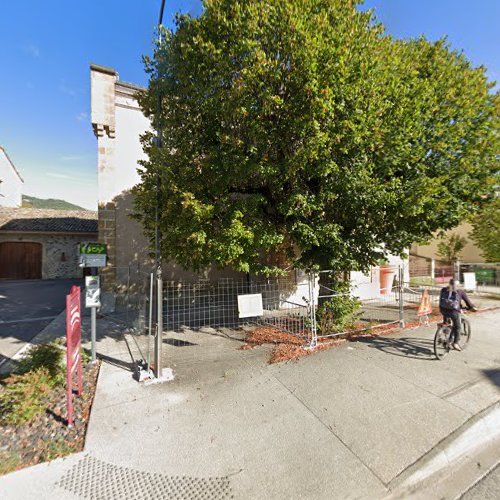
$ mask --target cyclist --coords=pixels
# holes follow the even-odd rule
[[[452,347],[456,350],[460,351],[462,350],[459,345],[459,340],[461,324],[461,319],[462,301],[466,303],[467,309],[474,311],[477,310],[469,298],[464,290],[458,288],[456,281],[450,278],[449,285],[441,290],[440,294],[439,307],[440,311],[444,318],[444,322],[451,318],[452,324],[452,328],[453,342]]]

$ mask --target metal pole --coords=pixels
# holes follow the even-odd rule
[[[404,270],[402,266],[399,266],[399,275],[398,279],[399,283],[399,319],[400,325],[403,329],[405,325],[404,316]]]
[[[91,359],[92,363],[96,362],[96,314],[97,308],[95,307],[91,307]]]
[[[317,336],[316,317],[315,302],[314,298],[315,292],[315,274],[311,272],[309,274],[309,303],[310,311],[311,333],[311,343],[309,347],[314,348],[317,344]]]
[[[152,272],[150,275],[149,305],[148,337],[147,350],[147,366],[148,370],[150,369],[151,353],[151,343],[153,316],[153,312],[154,290],[154,275]]]
[[[161,361],[163,329],[163,307],[162,290],[163,282],[162,278],[161,273],[157,279],[157,326],[155,342],[154,362],[155,376],[158,378],[160,378],[162,374]]]
[[[156,263],[157,289],[157,319],[154,359],[155,371],[155,376],[160,377],[162,372],[161,365],[161,355],[163,323],[162,302],[162,271],[161,248],[160,210],[161,198],[161,176],[158,168],[156,178],[156,196],[155,219],[155,251]],[[161,96],[158,94],[157,113],[158,122],[157,135],[157,147],[161,148],[162,144],[160,122],[159,117],[161,113]],[[162,44],[161,28],[165,4],[165,0],[162,0],[158,22],[159,46]]]

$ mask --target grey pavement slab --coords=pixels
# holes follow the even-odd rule
[[[500,496],[500,463],[487,475],[477,483],[477,484],[461,497],[461,500],[497,500]]]
[[[464,353],[452,353],[442,361],[434,360],[428,349],[435,327],[408,330],[382,338],[349,343],[288,363],[268,366],[269,346],[241,351],[241,331],[222,336],[213,331],[187,331],[175,336],[180,342],[170,342],[171,333],[164,338],[163,365],[174,368],[176,380],[147,387],[132,380],[132,362],[146,353],[147,337],[123,332],[118,325],[108,320],[100,320],[98,349],[103,361],[84,452],[102,463],[135,471],[175,476],[186,475],[201,481],[213,477],[228,477],[235,498],[281,499],[296,498],[334,499],[357,498],[377,499],[386,496],[388,483],[483,408],[500,400],[499,360],[500,352],[500,335],[495,327],[500,315],[498,311],[472,317],[473,341]],[[35,491],[33,480],[41,480],[43,495],[60,493],[52,479],[64,473],[61,465],[51,470],[51,486],[41,473],[29,474],[43,465],[0,478],[0,492]]]

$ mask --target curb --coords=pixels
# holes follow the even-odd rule
[[[391,492],[386,499],[408,498],[412,495],[430,498],[443,497],[436,488],[436,484],[444,485],[445,476],[451,477],[455,489],[461,489],[445,498],[457,498],[476,483],[498,464],[500,457],[497,452],[491,456],[491,444],[497,450],[500,443],[500,400],[472,417],[423,456],[393,479],[387,486]],[[455,474],[450,475],[460,468],[467,468],[469,483],[460,485]],[[489,463],[486,469],[477,468],[485,461]]]
[[[49,342],[58,338],[65,338],[66,334],[66,308],[64,308],[47,326],[27,342],[13,355],[0,363],[0,374],[8,374],[11,370],[9,368],[13,361],[20,359],[23,355],[31,346]],[[84,304],[85,289],[84,286],[81,290],[81,296],[82,304]],[[88,314],[83,306],[82,308],[82,318]],[[84,333],[83,326],[82,328],[82,334]]]
[[[66,318],[66,311],[65,309],[40,332],[22,346],[12,357],[8,358],[2,363],[0,365],[0,374],[10,373],[11,369],[10,368],[13,362],[21,358],[24,353],[32,346],[51,341],[59,337],[64,337],[66,330],[65,324]]]

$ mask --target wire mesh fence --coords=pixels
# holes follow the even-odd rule
[[[109,266],[105,269],[109,276],[110,271],[114,274],[114,280],[116,284],[113,294],[113,303],[108,307],[104,306],[101,310],[101,315],[123,326],[132,333],[139,334],[144,334],[154,315],[153,305],[154,275],[150,270],[144,270],[137,266],[119,267],[113,267]],[[104,282],[107,276],[104,274]]]
[[[271,325],[298,336],[306,338],[308,333],[309,301],[309,283],[298,283],[288,279],[225,279],[214,281],[203,279],[194,282],[182,281],[169,281],[163,283],[163,314],[164,332],[175,332],[191,329],[211,328],[218,329],[235,329],[251,324]],[[239,300],[244,296],[259,295],[262,305],[260,314],[256,316],[242,315]]]

